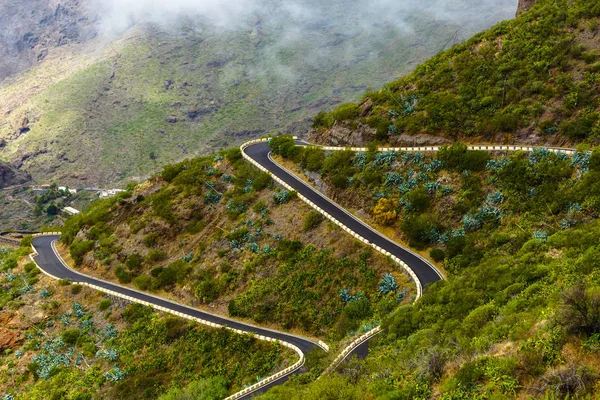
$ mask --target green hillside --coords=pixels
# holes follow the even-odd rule
[[[0,158],[30,173],[37,182],[68,184],[72,187],[106,185],[148,176],[162,165],[231,145],[268,133],[304,133],[314,115],[321,108],[356,99],[364,92],[412,70],[416,65],[456,40],[467,38],[503,18],[510,18],[514,11],[507,0],[494,5],[476,6],[481,11],[476,18],[465,18],[466,22],[453,22],[451,18],[432,15],[427,9],[412,10],[395,22],[384,18],[373,25],[372,10],[365,14],[360,3],[349,1],[317,4],[316,10],[323,14],[307,16],[305,20],[289,20],[285,10],[276,7],[272,13],[256,16],[238,26],[220,30],[189,21],[173,27],[138,26],[106,47],[101,41],[70,49],[79,55],[73,57],[65,47],[59,58],[49,59],[22,75],[4,83],[0,89],[0,142]]]
[[[524,142],[562,144],[583,142],[597,143],[600,137],[600,99],[598,88],[600,81],[600,5],[594,0],[563,1],[539,0],[532,9],[513,20],[500,23],[488,31],[437,55],[415,69],[413,73],[385,85],[383,89],[367,93],[364,99],[371,107],[359,118],[360,106],[351,104],[345,105],[328,114],[322,113],[315,119],[314,126],[325,131],[336,121],[343,121],[348,126],[356,128],[358,124],[368,126],[371,130],[372,137],[381,141],[396,140],[399,135],[431,134],[452,139],[514,143]],[[327,140],[327,132],[320,136]]]
[[[40,399],[171,399],[186,395],[194,398],[221,399],[256,381],[256,376],[265,376],[295,362],[295,354],[277,345],[260,342],[248,335],[239,335],[225,329],[209,329],[183,319],[157,312],[148,307],[121,301],[80,285],[71,284],[67,281],[57,281],[43,274],[27,256],[32,249],[25,240],[20,249],[0,250],[0,267],[1,271],[0,310],[2,346],[2,365],[0,369],[0,391],[4,399],[29,400]]]

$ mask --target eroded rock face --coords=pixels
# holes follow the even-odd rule
[[[10,186],[23,184],[28,182],[32,179],[29,175],[14,169],[8,165],[0,162],[0,189]]]
[[[345,122],[336,122],[332,128],[328,130],[322,131],[313,130],[309,132],[308,139],[309,142],[322,145],[350,147],[363,147],[367,145],[375,139],[375,129],[359,123],[358,126],[352,126]],[[389,145],[393,147],[435,146],[447,144],[453,142],[446,138],[424,134],[412,135],[402,134],[400,135],[391,135],[389,139]]]
[[[0,327],[0,351],[4,351],[8,349],[14,349],[18,347],[24,338],[22,334],[18,331],[2,327]]]
[[[11,75],[25,70],[35,64],[44,60],[53,47],[57,47],[72,43],[84,42],[96,36],[94,17],[82,0],[22,0],[16,1],[0,0],[0,55],[0,82]]]
[[[519,0],[517,11],[517,15],[521,13],[529,10],[535,4],[536,0]]]

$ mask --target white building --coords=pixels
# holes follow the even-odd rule
[[[65,207],[64,209],[63,207],[63,212],[69,215],[75,215],[80,213],[80,211],[72,207]]]

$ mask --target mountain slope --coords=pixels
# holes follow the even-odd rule
[[[190,20],[168,28],[152,25],[137,26],[105,48],[100,40],[84,43],[69,53],[68,46],[61,48],[60,59],[51,57],[25,74],[15,77],[0,87],[0,135],[7,143],[0,153],[0,158],[30,173],[38,182],[54,180],[73,186],[102,185],[148,175],[160,165],[268,133],[305,131],[315,110],[358,98],[358,94],[409,71],[420,62],[456,40],[467,37],[501,19],[511,17],[516,5],[514,0],[505,0],[499,3],[482,3],[469,0],[454,1],[444,8],[433,5],[386,10],[379,2],[367,10],[360,2],[346,0],[339,3],[306,3],[309,14],[291,15],[286,6],[275,7],[272,14],[259,13],[228,29],[216,28]],[[459,18],[467,9],[473,11]]]
[[[315,122],[318,132],[313,136],[319,141],[326,142],[348,137],[352,140],[367,142],[376,138],[394,143],[410,143],[418,139],[419,135],[434,135],[453,140],[463,138],[473,141],[485,141],[509,143],[544,143],[560,145],[585,141],[596,143],[600,137],[600,98],[598,89],[600,82],[600,4],[591,0],[580,0],[564,3],[551,0],[537,1],[529,12],[522,13],[513,21],[502,22],[490,30],[437,55],[417,68],[414,73],[388,84],[382,90],[366,93],[362,107],[349,105],[328,114],[321,114]],[[335,128],[329,131],[337,120]]]

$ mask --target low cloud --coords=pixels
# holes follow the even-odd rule
[[[487,26],[492,22],[507,18],[514,14],[518,0],[432,0],[425,2],[418,0],[372,0],[368,2],[359,0],[342,0],[334,2],[289,0],[173,0],[166,1],[155,0],[89,0],[94,11],[98,13],[101,32],[106,35],[118,35],[134,25],[142,23],[152,23],[160,25],[164,28],[175,27],[181,18],[196,19],[206,24],[221,28],[237,28],[245,25],[254,16],[258,15],[266,19],[274,20],[291,31],[300,31],[317,23],[325,26],[339,23],[342,15],[345,21],[352,21],[352,25],[371,30],[384,25],[404,31],[412,31],[411,17],[417,14],[429,14],[434,18],[459,24],[477,25],[477,21],[481,21],[481,26]]]

